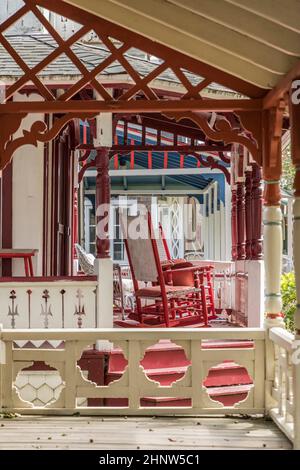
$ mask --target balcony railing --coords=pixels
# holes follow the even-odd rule
[[[292,335],[281,328],[272,328],[269,333],[263,329],[230,328],[226,329],[157,329],[59,329],[34,329],[28,330],[0,329],[0,366],[1,412],[18,412],[23,414],[96,415],[180,415],[269,414],[275,422],[293,443],[295,448],[300,448],[300,415],[299,411],[300,381],[300,367],[295,358],[295,343]],[[148,376],[141,363],[147,349],[163,340],[167,340],[183,348],[189,365],[179,379],[168,385],[163,385]],[[212,396],[204,385],[211,370],[222,365],[224,361],[236,364],[246,369],[253,382],[247,393],[241,400],[230,406],[218,401],[218,396]],[[106,385],[99,385],[90,381],[80,367],[79,362],[83,352],[96,344],[103,350],[110,351],[112,347],[122,351],[126,367],[120,378]],[[23,400],[20,388],[24,373],[33,363],[41,361],[59,374],[59,385],[50,402],[42,406]],[[145,406],[145,397],[161,397],[169,403],[173,399],[177,400],[176,406],[156,406],[151,401]],[[102,406],[87,406],[87,400],[98,399]],[[48,342],[58,347],[34,347],[37,342],[44,344]],[[46,380],[46,373],[40,375]],[[26,343],[26,347],[19,346]]]
[[[172,329],[164,330],[160,329],[86,330],[2,330],[1,334],[2,402],[2,407],[9,411],[25,413],[52,414],[72,414],[79,411],[84,414],[148,415],[153,414],[165,415],[184,414],[251,414],[264,413],[264,344],[265,332],[260,329],[237,329]],[[246,398],[233,406],[225,406],[220,402],[211,399],[203,382],[208,375],[211,368],[222,363],[224,359],[234,362],[246,368],[253,381],[253,385]],[[31,366],[34,361],[42,361],[59,372],[64,386],[58,399],[44,407],[35,407],[30,403],[22,400],[15,385],[18,374],[21,370]],[[163,386],[147,377],[141,363],[147,348],[161,340],[167,339],[182,347],[190,364],[184,376],[169,386]],[[98,386],[86,379],[77,363],[84,350],[98,342],[109,350],[110,344],[121,348],[128,363],[122,377],[106,386]],[[186,406],[166,407],[141,406],[141,400],[145,397],[162,397],[187,399],[191,405]],[[80,407],[77,400],[84,398],[94,398],[128,399],[128,406],[116,407],[112,406],[100,407]],[[33,343],[47,341],[60,343],[59,349],[28,348],[19,348],[18,342]],[[210,349],[208,341],[221,341],[238,340],[237,345],[228,349],[223,347]],[[247,340],[249,346],[249,340],[253,341],[253,347],[243,347],[242,343]]]
[[[33,277],[29,279],[25,278],[14,278],[10,280],[0,282],[0,323],[6,328],[92,328],[98,327],[97,314],[97,282],[96,277],[78,277],[64,279],[52,277],[45,278]]]
[[[300,449],[300,355],[299,351],[300,345],[299,341],[295,341],[293,334],[281,328],[271,328],[269,335],[274,348],[271,358],[271,364],[267,364],[273,373],[273,385],[271,391],[271,408],[269,411],[270,415],[279,427],[287,436],[294,443],[294,447]]]

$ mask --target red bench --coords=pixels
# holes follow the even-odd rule
[[[23,258],[24,262],[25,274],[26,277],[33,277],[34,275],[33,269],[32,258],[37,252],[39,250],[33,249],[7,249],[4,248],[0,249],[0,259],[4,259]]]

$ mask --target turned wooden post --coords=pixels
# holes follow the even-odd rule
[[[245,156],[244,149],[240,146],[238,147],[237,160],[236,195],[237,217],[237,260],[244,260],[246,257],[246,236],[245,213],[245,187],[244,164],[244,160]]]
[[[106,147],[101,147],[97,149],[96,164],[96,231],[96,261],[95,266],[98,279],[97,298],[97,326],[101,328],[111,328],[113,325],[113,264],[110,255],[110,235],[109,231],[110,201],[110,188],[109,165],[109,149]],[[105,341],[97,344],[98,349],[107,350],[109,346]]]
[[[246,258],[245,243],[245,190],[244,181],[239,181],[237,184],[237,259],[242,260]]]
[[[265,179],[264,200],[264,213],[263,217],[264,231],[264,246],[265,268],[265,275],[266,279],[265,288],[265,307],[266,317],[270,319],[276,319],[281,317],[282,304],[281,291],[282,253],[282,214],[280,206],[281,193],[279,180],[269,180]]]
[[[231,245],[231,253],[232,261],[236,261],[238,259],[237,246],[237,183],[236,185],[237,179],[237,160],[238,158],[237,147],[235,144],[232,146],[231,157]]]
[[[252,240],[251,255],[253,260],[258,260],[262,259],[262,204],[263,198],[262,198],[261,175],[261,170],[260,166],[256,163],[252,163],[252,175],[251,198],[251,207],[252,229]]]
[[[110,191],[109,162],[109,148],[102,148],[97,150],[96,163],[96,221],[97,225],[96,236],[96,258],[110,258],[109,222]]]
[[[261,177],[261,171],[259,165],[254,162],[248,164],[245,174],[245,211],[246,233],[246,260],[258,260],[262,259],[262,200]]]
[[[282,317],[281,281],[282,265],[282,214],[280,206],[281,198],[280,181],[282,169],[281,160],[281,143],[282,119],[284,106],[279,105],[278,107],[264,112],[264,135],[263,158],[264,200],[263,222],[264,226],[264,248],[265,270],[265,302],[266,324],[268,326],[283,324]]]
[[[73,193],[73,260],[77,260],[77,254],[75,246],[78,242],[78,187],[75,187]]]
[[[245,172],[245,220],[246,242],[245,248],[246,250],[246,259],[251,261],[252,257],[252,253],[253,227],[254,222],[252,212],[252,166],[248,165]]]
[[[236,261],[237,259],[237,196],[236,187],[232,185],[232,190],[231,201],[232,205],[231,206],[231,227],[232,249],[231,254],[232,252],[232,261]]]

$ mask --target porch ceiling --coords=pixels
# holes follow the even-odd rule
[[[135,0],[63,0],[67,3],[74,5],[161,43],[254,85],[264,89],[272,88],[299,62],[300,52],[300,9],[299,0],[247,0],[177,0],[150,0],[143,2]]]

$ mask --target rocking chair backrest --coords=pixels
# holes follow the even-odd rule
[[[158,235],[157,240],[157,245],[160,261],[170,261],[171,257],[165,236],[161,223],[159,223]]]
[[[160,236],[156,239],[157,247],[158,251],[160,260],[161,262],[168,261],[170,261],[169,260],[166,253],[163,241],[161,237]]]
[[[120,212],[120,223],[126,247],[128,258],[133,272],[133,276],[137,281],[152,282],[157,282],[159,275],[153,247],[153,242],[150,235],[150,227],[147,214],[140,214],[136,216],[129,216]],[[134,227],[142,227],[141,236],[137,236],[134,232]]]

